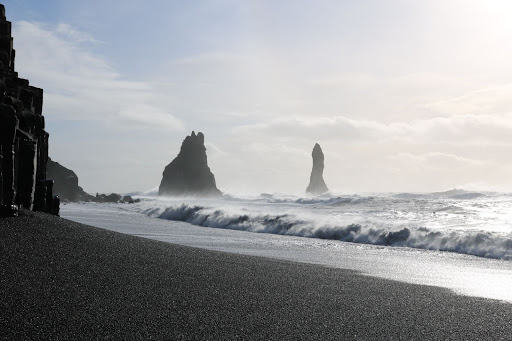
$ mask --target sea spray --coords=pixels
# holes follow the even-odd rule
[[[507,260],[512,260],[512,229],[506,225],[506,208],[512,206],[512,198],[507,196],[475,195],[462,196],[457,192],[458,199],[435,194],[404,198],[393,195],[296,197],[297,196],[265,194],[255,197],[241,198],[229,195],[217,200],[147,198],[140,204],[129,207],[149,216],[175,221],[181,221],[204,227],[230,229],[259,233],[267,233],[334,240],[356,243],[454,252],[483,257]]]

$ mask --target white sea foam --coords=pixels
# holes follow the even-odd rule
[[[446,192],[430,194],[371,195],[367,196],[349,195],[326,195],[318,197],[300,197],[289,195],[265,194],[255,197],[241,197],[227,196],[221,199],[200,200],[196,199],[184,199],[146,198],[141,203],[126,207],[152,217],[176,221],[181,221],[204,227],[229,229],[260,233],[267,233],[334,240],[355,243],[445,251],[505,260],[512,260],[512,209],[512,197],[504,195],[473,193]]]
[[[444,287],[462,294],[501,300],[512,302],[512,269],[510,261],[470,256],[458,253],[399,247],[352,243],[326,239],[298,237],[266,233],[252,233],[241,230],[204,227],[182,222],[152,218],[138,212],[145,210],[154,209],[147,214],[157,216],[171,206],[181,207],[183,200],[167,200],[154,197],[138,204],[66,204],[61,207],[61,217],[87,224],[120,232],[171,243],[213,250],[323,265],[331,267],[360,271],[366,274],[410,283]],[[290,214],[301,211],[304,218],[315,217],[316,211],[324,212],[323,216],[329,216],[326,212],[340,210],[340,206],[334,209],[315,204],[310,205],[298,204],[267,204],[259,198],[247,198],[239,201],[211,200],[199,203],[195,200],[190,200],[186,206],[222,207],[227,212],[245,212],[250,217],[258,210],[273,215]],[[467,202],[467,204],[481,206],[481,211],[475,215],[489,222],[487,232],[501,234],[497,222],[502,222],[509,205],[507,200],[491,200],[496,210],[489,210],[483,202]],[[375,196],[370,202],[374,207],[354,203],[342,207],[353,213],[367,209],[372,219],[385,213],[374,208],[389,201]],[[414,218],[414,216],[399,211],[400,202],[395,202],[387,207],[387,215]],[[436,215],[441,221],[452,220],[455,215],[451,209]],[[446,224],[431,227],[440,231],[446,230]],[[251,202],[257,201],[257,204],[248,204],[247,199]],[[357,214],[353,214],[349,219],[354,219]],[[485,215],[491,215],[492,219],[488,219]]]

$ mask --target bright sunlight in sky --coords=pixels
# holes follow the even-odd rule
[[[504,0],[387,0],[320,1],[288,0],[133,1],[5,0],[7,20],[12,21],[17,71],[33,85],[44,89],[44,113],[50,138],[50,157],[77,173],[82,187],[89,193],[146,191],[159,185],[164,167],[177,155],[183,138],[194,130],[205,134],[209,165],[216,178],[218,188],[227,193],[304,192],[309,180],[312,147],[318,142],[325,153],[325,180],[331,191],[346,193],[390,191],[437,191],[455,188],[512,191],[512,2]]]

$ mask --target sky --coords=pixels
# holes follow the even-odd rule
[[[426,192],[453,189],[512,191],[512,2],[505,0],[313,0],[235,0],[183,1],[161,0],[142,1],[124,0],[5,0],[7,20],[12,21],[18,75],[44,90],[44,114],[50,138],[50,158],[77,172],[80,185],[89,193],[145,191],[159,186],[164,168],[177,155],[183,139],[193,131],[204,133],[209,165],[221,191],[234,194],[285,193],[304,194],[312,167],[311,150],[319,142],[325,155],[324,179],[333,193],[404,192]]]

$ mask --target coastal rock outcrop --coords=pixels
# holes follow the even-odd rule
[[[122,199],[121,201],[122,196],[116,193],[112,193],[108,195],[106,194],[99,194],[97,193],[95,197],[92,198],[92,201],[100,203],[118,203],[122,201]]]
[[[159,196],[204,196],[208,197],[215,196],[220,196],[222,193],[217,189],[214,175],[208,166],[207,161],[206,149],[204,145],[204,135],[200,132],[196,135],[194,131],[192,134],[184,139],[178,156],[165,168],[159,190]]]
[[[93,197],[84,191],[78,184],[78,178],[75,172],[48,158],[47,169],[47,177],[54,180],[53,191],[55,194],[60,196],[61,200],[73,202],[82,201],[91,201]]]
[[[312,171],[310,177],[310,182],[306,190],[307,193],[316,195],[324,193],[328,191],[328,189],[323,178],[324,162],[324,155],[320,146],[317,142],[314,147],[312,152],[313,164]]]
[[[42,114],[43,100],[43,90],[30,85],[28,80],[20,78],[15,70],[15,53],[11,31],[12,26],[5,16],[5,7],[0,4],[0,156],[0,215],[16,215],[17,209],[20,205],[29,210],[37,210],[49,213],[58,212],[58,199],[53,197],[51,181],[46,181],[46,171],[48,155],[48,143],[49,135],[45,130],[45,120]]]
[[[140,199],[136,199],[135,200],[131,197],[133,196],[128,195],[124,195],[122,198],[122,200],[124,203],[128,203],[131,204],[136,202],[136,200],[138,200],[137,202],[140,202]]]
[[[95,197],[91,197],[91,201],[99,203],[127,203],[131,204],[140,202],[142,200],[138,198],[137,199],[133,199],[130,195],[126,195],[122,196],[122,195],[116,193],[106,194],[99,194],[97,193]]]

